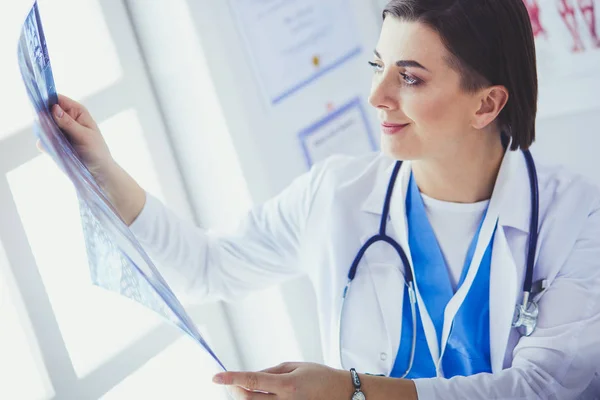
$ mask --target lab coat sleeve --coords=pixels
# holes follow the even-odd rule
[[[600,212],[597,206],[589,216],[571,252],[556,278],[539,302],[540,314],[537,328],[531,337],[522,337],[513,352],[512,366],[496,374],[479,374],[467,377],[415,379],[419,400],[442,399],[557,399],[577,399],[590,384],[600,367]],[[598,392],[595,396],[586,398],[600,398]]]
[[[130,228],[155,263],[167,282],[178,296],[187,302],[202,302],[222,299],[229,301],[242,297],[254,290],[258,290],[302,273],[298,263],[302,235],[315,191],[325,166],[320,165],[298,178],[279,195],[250,211],[233,235],[221,235],[201,229],[177,217],[154,197],[148,194],[145,206]]]

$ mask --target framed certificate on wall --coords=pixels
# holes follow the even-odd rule
[[[298,134],[299,139],[306,163],[309,168],[314,164],[325,159],[334,154],[359,155],[376,150],[376,142],[360,98],[356,98],[309,126]]]

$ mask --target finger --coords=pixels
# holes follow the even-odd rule
[[[218,384],[239,386],[252,391],[261,391],[271,393],[278,393],[284,384],[282,377],[272,374],[257,372],[226,372],[215,375],[213,382]]]
[[[229,393],[231,397],[235,400],[274,400],[278,398],[275,395],[256,392],[251,392],[239,387],[233,387],[229,388]]]
[[[296,370],[300,365],[300,363],[288,362],[277,365],[277,366],[269,368],[259,371],[261,372],[273,374],[283,374],[290,373]]]
[[[87,127],[91,129],[97,129],[97,125],[89,112],[83,105],[68,97],[58,93],[58,105],[76,121],[82,125]]]
[[[90,135],[91,131],[89,128],[81,124],[70,115],[63,110],[61,106],[55,105],[52,110],[53,117],[56,123],[68,136],[77,141],[84,140],[86,136]]]

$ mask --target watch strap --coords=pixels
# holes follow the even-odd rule
[[[358,374],[354,368],[353,368],[349,370],[351,374],[354,387],[356,390],[360,390],[361,388],[361,382]]]
[[[364,394],[361,389],[362,385],[358,374],[354,368],[351,368],[350,370],[352,381],[355,391],[355,392],[352,397],[352,400],[366,400],[366,398]]]

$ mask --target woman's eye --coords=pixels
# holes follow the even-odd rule
[[[375,62],[369,62],[369,65],[373,68],[375,72],[381,72],[383,70],[383,66]]]
[[[405,84],[406,84],[409,86],[415,86],[419,84],[420,84],[420,80],[403,73],[400,74]]]

